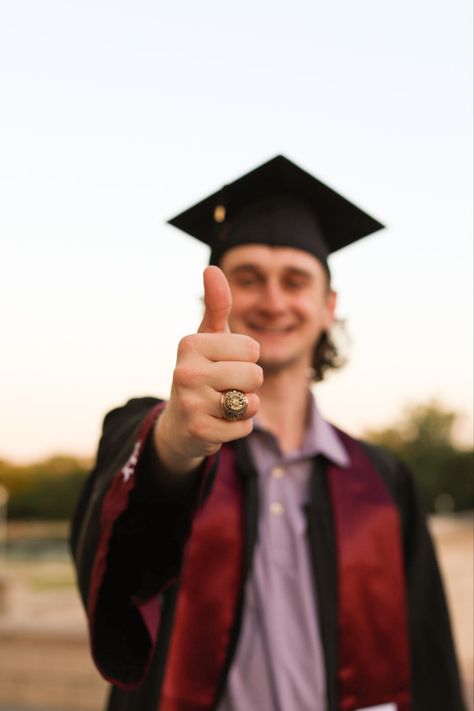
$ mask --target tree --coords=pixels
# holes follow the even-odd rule
[[[11,519],[45,520],[50,519],[67,519],[71,516],[90,467],[89,462],[66,456],[59,456],[35,463],[26,465],[17,465],[0,460],[0,484],[6,488],[9,494],[8,514]]]
[[[409,407],[400,420],[392,426],[379,431],[370,431],[366,433],[366,439],[390,451],[405,461],[413,471],[425,506],[428,511],[456,511],[474,508],[474,481],[473,476],[474,454],[473,449],[463,449],[455,443],[453,431],[459,417],[455,412],[446,409],[435,400],[426,404]]]

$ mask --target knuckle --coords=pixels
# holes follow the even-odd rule
[[[253,393],[249,399],[249,417],[253,417],[253,415],[257,413],[260,405],[260,401],[259,396]]]
[[[179,387],[192,387],[197,385],[200,381],[201,377],[201,373],[200,369],[189,365],[180,364],[175,368],[173,376],[173,384]]]
[[[263,370],[259,365],[255,364],[253,368],[254,381],[256,389],[260,388],[263,384],[264,379]]]
[[[179,356],[187,353],[195,349],[195,338],[196,334],[192,334],[185,336],[179,341],[177,351]]]
[[[203,422],[199,419],[194,419],[188,426],[188,430],[189,434],[193,439],[198,440],[206,440],[205,433],[205,426]]]
[[[182,395],[179,400],[181,413],[186,418],[196,413],[197,407],[196,399],[188,395]]]
[[[250,418],[247,419],[239,421],[240,429],[240,437],[244,437],[250,435],[253,429],[253,420]]]
[[[189,435],[195,440],[200,441],[202,448],[207,452],[209,449],[209,454],[214,452],[216,448],[216,438],[211,436],[211,431],[205,418],[201,417],[193,420],[190,424],[188,428]]]
[[[254,339],[248,336],[247,337],[247,348],[248,360],[254,362],[258,361],[260,354],[260,344]]]
[[[228,424],[227,434],[223,440],[226,441],[231,441],[245,437],[251,434],[253,427],[253,420],[250,418],[246,418]]]

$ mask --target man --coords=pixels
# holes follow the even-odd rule
[[[150,397],[134,400],[106,417],[96,465],[77,508],[72,539],[80,587],[88,614],[93,656],[102,674],[113,683],[109,711],[354,711],[362,709],[434,711],[456,711],[463,708],[449,621],[434,554],[409,473],[401,463],[335,429],[322,418],[308,389],[312,371],[320,378],[335,359],[329,335],[337,298],[331,287],[327,254],[383,226],[280,155],[174,219],[171,223],[211,244],[211,265],[204,273],[205,312],[198,333],[185,337],[179,346],[170,399],[166,404]]]

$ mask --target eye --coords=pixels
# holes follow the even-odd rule
[[[308,279],[300,275],[295,275],[293,276],[289,276],[285,279],[284,284],[285,288],[295,291],[303,289],[307,287],[308,283]]]
[[[243,271],[233,275],[232,281],[234,285],[240,288],[253,288],[259,286],[262,280],[260,275],[253,271]]]
[[[245,277],[239,277],[236,281],[239,286],[246,287],[254,285],[258,283],[258,279],[254,276],[247,276]]]

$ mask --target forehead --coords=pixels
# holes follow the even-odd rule
[[[291,247],[276,247],[259,244],[247,244],[234,247],[225,252],[220,261],[219,265],[224,272],[228,273],[242,267],[255,267],[264,272],[294,270],[303,271],[313,274],[319,274],[325,270],[318,259],[311,254],[303,250]]]

